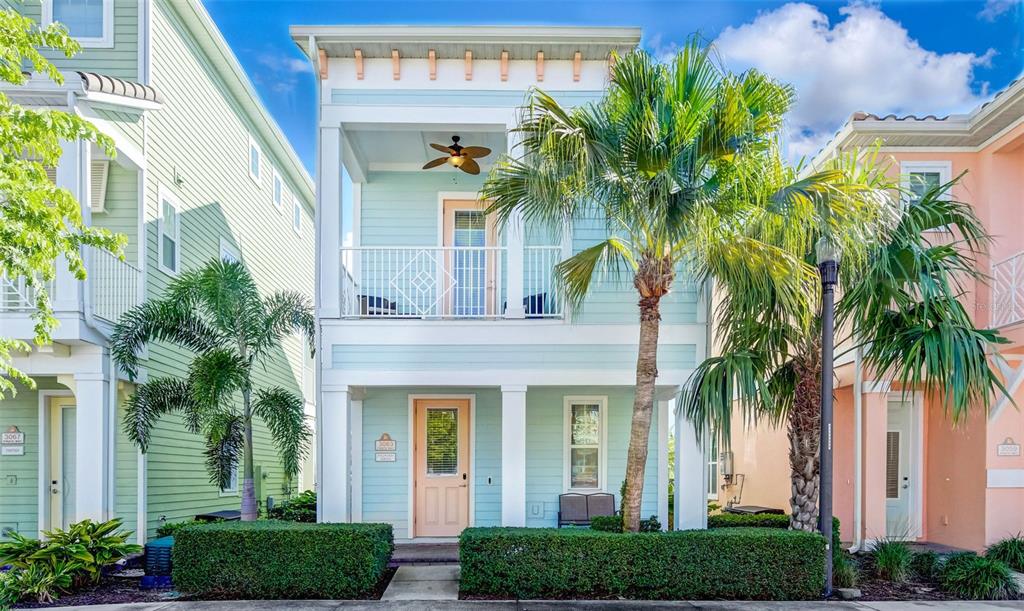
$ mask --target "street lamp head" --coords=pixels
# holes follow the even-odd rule
[[[817,242],[815,247],[818,266],[828,263],[833,263],[838,264],[840,259],[840,252],[838,246],[833,243],[828,237],[822,236]]]

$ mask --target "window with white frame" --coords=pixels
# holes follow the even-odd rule
[[[113,47],[113,24],[114,0],[42,0],[42,22],[44,26],[58,21],[68,29],[69,34],[84,47]]]
[[[180,263],[180,214],[181,206],[174,196],[166,189],[162,187],[159,189],[160,213],[158,220],[158,260],[159,268],[166,273],[175,274],[179,271]]]
[[[259,183],[260,177],[262,157],[262,152],[256,141],[250,137],[249,140],[249,175],[255,182]]]
[[[280,210],[282,209],[285,197],[284,196],[284,186],[281,177],[278,172],[274,169],[273,176],[272,198],[275,206]]]
[[[223,261],[235,263],[240,263],[242,260],[241,254],[239,249],[224,238],[220,238],[220,257]]]
[[[237,494],[239,489],[238,483],[239,481],[239,473],[240,465],[236,464],[232,472],[227,487],[221,488],[220,492],[222,496],[228,496]]]
[[[606,429],[605,425],[607,400],[603,397],[568,397],[565,401],[565,488],[569,490],[604,490],[606,476],[605,471]]]
[[[710,432],[706,446],[707,456],[707,469],[708,473],[707,482],[707,498],[710,500],[718,500],[719,461],[718,442],[718,435],[714,432]]]
[[[901,165],[901,171],[902,183],[912,201],[918,201],[930,190],[945,184],[951,180],[951,162],[945,161],[903,161]],[[948,199],[950,195],[948,191],[942,196]]]
[[[301,223],[302,215],[301,204],[299,200],[295,199],[293,202],[292,212],[293,216],[293,229],[297,235],[299,234],[301,229]]]

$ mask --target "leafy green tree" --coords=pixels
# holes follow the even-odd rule
[[[139,353],[151,340],[171,343],[195,353],[184,379],[157,378],[140,385],[127,403],[123,424],[125,435],[145,453],[154,427],[165,414],[180,413],[189,432],[203,435],[206,444],[205,457],[211,483],[226,488],[238,466],[242,464],[242,520],[254,520],[257,516],[253,470],[253,424],[256,417],[267,426],[275,441],[286,477],[295,477],[308,447],[311,434],[304,420],[303,398],[281,387],[255,388],[254,368],[265,367],[285,336],[294,332],[303,333],[314,347],[315,321],[308,298],[298,293],[284,290],[264,299],[243,263],[216,260],[172,280],[162,299],[149,300],[126,313],[117,324],[111,341],[114,358],[133,380],[139,369]]]
[[[990,239],[969,205],[948,197],[953,182],[930,189],[918,198],[903,193],[903,204],[879,207],[891,211],[881,222],[839,221],[827,206],[801,224],[802,211],[779,209],[779,222],[806,234],[803,240],[784,246],[790,257],[800,259],[807,275],[816,277],[814,247],[820,239],[838,247],[842,255],[837,306],[837,343],[862,349],[864,366],[880,379],[893,380],[897,386],[939,397],[955,423],[963,420],[971,409],[987,409],[994,391],[1006,392],[990,358],[990,346],[1006,341],[995,331],[977,327],[960,300],[970,283],[985,281],[974,260]],[[819,452],[821,368],[821,319],[818,310],[793,309],[780,297],[744,291],[751,280],[751,270],[740,261],[724,260],[715,275],[723,296],[714,320],[721,355],[704,360],[690,380],[683,408],[692,420],[710,425],[728,445],[734,411],[747,421],[761,419],[787,426],[790,446],[792,528],[810,531],[817,529],[819,492]],[[854,167],[879,169],[871,180],[891,193],[897,188],[884,175],[872,156],[853,153],[835,162],[853,173]],[[746,224],[747,233],[769,243],[780,243],[774,224]],[[809,289],[817,297],[821,287],[817,280]]]
[[[81,280],[87,276],[80,253],[83,246],[91,246],[119,254],[126,240],[106,230],[84,226],[79,203],[69,191],[56,187],[47,177],[46,168],[56,166],[61,155],[61,142],[83,140],[95,143],[111,157],[115,154],[112,141],[79,116],[62,111],[28,109],[14,103],[0,92],[0,219],[0,283],[24,283],[35,302],[35,343],[48,344],[55,321],[45,283],[55,278],[57,259],[63,255],[74,275]],[[59,23],[42,27],[11,9],[0,10],[0,82],[22,86],[29,78],[23,71],[26,65],[59,84],[63,82],[62,74],[39,52],[41,48],[54,49],[71,58],[81,47]],[[25,342],[0,336],[0,395],[15,391],[14,380],[33,388],[33,381],[13,366],[12,352],[30,349]]]
[[[600,220],[606,224],[608,238],[560,262],[555,269],[561,292],[575,312],[582,305],[595,277],[608,272],[628,273],[637,292],[640,328],[635,394],[627,460],[624,529],[637,532],[655,389],[661,300],[672,289],[678,272],[687,268],[713,278],[725,260],[742,263],[748,270],[749,291],[758,295],[772,294],[792,310],[810,310],[814,277],[793,249],[760,240],[741,229],[746,224],[771,217],[771,206],[803,206],[808,199],[835,200],[842,214],[865,214],[862,189],[841,172],[829,171],[798,180],[786,170],[777,145],[784,114],[792,103],[793,90],[754,70],[737,75],[725,71],[713,58],[713,50],[694,37],[669,63],[660,63],[641,50],[616,60],[605,96],[597,102],[566,109],[543,91],[533,91],[515,131],[522,139],[517,156],[499,159],[481,191],[503,224],[517,213],[526,221],[559,228],[580,221]],[[802,237],[788,231],[788,240]]]

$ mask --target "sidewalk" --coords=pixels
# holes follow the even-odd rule
[[[775,602],[741,601],[710,602],[694,601],[454,601],[216,601],[149,603],[51,608],[64,610],[89,611],[265,611],[285,608],[291,611],[424,611],[552,611],[558,609],[644,611],[654,609],[684,609],[718,611],[798,611],[822,609],[836,611],[967,611],[1024,610],[1024,601],[890,602]]]

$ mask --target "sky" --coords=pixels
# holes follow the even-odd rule
[[[786,146],[791,158],[811,156],[838,130],[853,111],[941,116],[970,110],[1016,79],[1024,68],[1024,0],[928,0],[812,2],[621,0],[464,0],[453,2],[430,0],[206,0],[206,6],[266,105],[311,173],[315,160],[315,90],[311,66],[289,38],[288,27],[293,24],[538,25],[609,25],[642,27],[642,46],[658,56],[667,57],[694,32],[714,42],[725,68],[735,71],[757,68],[795,87],[797,100],[786,121]]]

